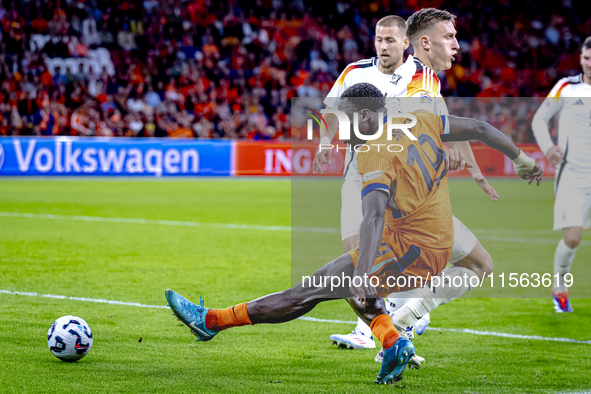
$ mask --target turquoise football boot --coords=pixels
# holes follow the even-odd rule
[[[384,349],[383,358],[381,369],[374,383],[382,384],[386,384],[400,380],[405,369],[409,361],[415,353],[415,348],[411,341],[401,336],[395,343],[394,345],[387,349]]]
[[[191,329],[192,333],[197,337],[197,341],[210,341],[218,332],[207,329],[205,322],[206,316],[209,309],[204,307],[204,303],[200,294],[200,305],[191,302],[174,291],[169,289],[165,293],[168,304],[176,317]]]

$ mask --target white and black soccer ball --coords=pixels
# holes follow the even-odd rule
[[[48,345],[50,350],[55,356],[64,361],[76,361],[87,355],[92,346],[93,338],[91,330],[87,323],[82,318],[75,316],[70,315],[61,317],[54,321],[48,331],[47,338]]]

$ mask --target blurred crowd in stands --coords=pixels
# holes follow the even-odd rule
[[[342,0],[322,2],[307,0],[3,0],[0,12],[0,135],[54,135],[211,138],[283,139],[290,137],[290,98],[295,97],[323,97],[348,63],[374,56],[373,38],[375,22],[383,16],[394,13],[406,18],[418,9],[431,6],[448,10],[456,15],[460,53],[451,70],[440,73],[444,96],[477,97],[534,97],[546,95],[558,78],[579,73],[579,52],[582,39],[591,34],[591,19],[585,18],[584,3],[567,0],[549,2],[497,0],[493,1],[387,0]],[[481,117],[488,119],[492,116],[512,119],[504,129],[517,143],[530,141],[529,123],[536,106],[521,106],[485,113],[495,105],[484,105]],[[99,48],[105,48],[113,67],[85,65],[48,66],[50,59],[83,58]],[[33,37],[44,37],[42,45],[33,45]]]

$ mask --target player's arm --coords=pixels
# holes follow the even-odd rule
[[[562,100],[558,97],[552,97],[548,96],[543,102],[534,115],[532,123],[532,128],[534,136],[541,150],[546,156],[550,164],[555,167],[559,164],[563,156],[562,150],[552,142],[548,126],[549,121],[555,114],[559,112],[562,107]]]
[[[487,180],[482,174],[477,164],[477,162],[470,145],[468,141],[458,141],[450,143],[451,148],[459,150],[465,162],[472,164],[465,166],[476,183],[489,197],[492,201],[496,201],[499,197],[494,188],[488,184]],[[432,114],[448,115],[447,109],[442,97],[438,97],[433,100]],[[414,95],[426,95],[425,91],[420,91]],[[464,169],[463,165],[460,169]]]
[[[516,174],[522,178],[530,180],[530,184],[535,179],[539,185],[542,179],[542,171],[539,165],[532,159],[528,157],[501,132],[490,124],[470,118],[451,116],[444,117],[449,123],[447,126],[450,130],[445,130],[446,126],[444,128],[444,132],[441,136],[442,141],[446,142],[451,141],[465,141],[473,139],[481,141],[492,148],[502,153],[513,161]]]
[[[329,114],[324,117],[328,128],[324,127],[323,123],[320,129],[320,141],[318,149],[313,162],[313,173],[323,173],[321,166],[321,164],[330,164],[331,160],[332,149],[327,149],[325,145],[330,145],[337,131],[338,125],[338,119],[335,115]],[[331,109],[327,104],[326,109]]]
[[[472,164],[472,166],[466,166],[466,168],[474,180],[477,184],[489,197],[492,201],[496,201],[499,197],[497,193],[493,187],[489,185],[489,184],[479,168],[473,152],[470,145],[469,141],[458,141],[454,142],[449,142],[451,147],[459,150],[463,155],[466,161]]]
[[[388,194],[380,189],[376,189],[367,193],[362,199],[362,203],[363,219],[360,227],[359,256],[358,261],[353,276],[363,278],[369,275],[378,251],[382,237],[384,222],[384,215]],[[352,282],[351,287],[351,291],[355,297],[362,301],[368,298],[375,297],[377,293],[376,289],[371,286],[363,286],[355,287]],[[369,278],[367,280],[369,285]]]
[[[338,119],[336,115],[332,114],[326,114],[325,118],[328,128],[323,126],[320,130],[320,143],[330,144],[336,134],[338,126]],[[330,110],[331,108],[327,104],[326,109]]]

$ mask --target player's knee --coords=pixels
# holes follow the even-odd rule
[[[581,236],[580,235],[572,234],[565,235],[564,238],[564,242],[568,247],[572,249],[576,249],[579,245],[581,240]]]
[[[491,256],[489,255],[487,251],[483,249],[484,253],[482,255],[481,267],[482,267],[483,274],[486,274],[486,276],[490,275],[493,271],[494,267],[494,263]]]
[[[494,268],[494,264],[492,258],[478,241],[476,245],[467,257],[453,265],[457,265],[465,267],[473,271],[480,278],[484,278],[491,274]]]
[[[566,246],[572,249],[576,249],[580,243],[582,236],[582,227],[571,227],[569,228],[565,228],[563,232],[563,240]]]
[[[482,277],[487,276],[491,274],[494,268],[494,263],[492,258],[490,255],[478,241],[475,247],[468,257],[470,257],[474,260],[479,271],[480,271],[479,276]]]

